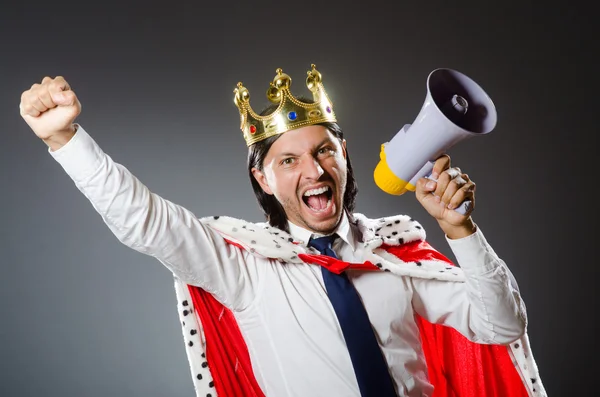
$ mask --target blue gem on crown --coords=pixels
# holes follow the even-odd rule
[[[287,117],[288,115],[288,119],[292,121],[296,119],[297,117],[297,113],[294,111],[289,111]]]

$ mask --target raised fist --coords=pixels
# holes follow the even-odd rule
[[[61,75],[54,78],[44,77],[40,84],[33,84],[30,89],[22,93],[20,105],[20,114],[38,137],[45,141],[59,140],[65,137],[69,138],[75,133],[74,121],[81,111],[81,104],[65,79]]]

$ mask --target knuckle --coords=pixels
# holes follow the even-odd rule
[[[23,91],[22,97],[23,98],[21,98],[24,105],[30,104],[35,97],[35,94],[31,91],[33,90],[29,90],[24,92]]]
[[[450,186],[455,189],[457,189],[462,185],[459,180],[455,179],[453,179],[449,182],[449,186]]]

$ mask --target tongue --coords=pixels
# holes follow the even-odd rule
[[[325,193],[317,195],[309,196],[307,200],[307,204],[312,208],[316,210],[320,210],[324,209],[327,205],[327,195]]]

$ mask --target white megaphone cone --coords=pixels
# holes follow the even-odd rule
[[[466,75],[452,69],[440,68],[430,72],[427,81],[427,93],[425,101],[413,124],[407,124],[388,142],[381,145],[380,160],[374,171],[375,182],[380,189],[392,195],[401,195],[408,191],[414,191],[417,180],[431,173],[434,161],[458,142],[474,136],[487,134],[494,129],[497,121],[496,109],[491,99],[481,87]],[[471,203],[466,202],[455,210],[464,214]]]

